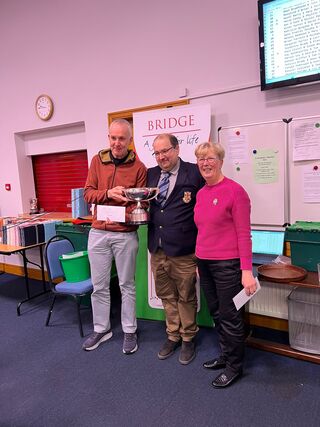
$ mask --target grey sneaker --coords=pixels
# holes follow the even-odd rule
[[[193,341],[188,342],[184,341],[182,343],[181,352],[180,350],[179,362],[184,365],[186,365],[190,363],[195,357],[196,354],[195,349],[195,345]]]
[[[160,350],[158,354],[158,358],[161,360],[163,360],[169,357],[174,353],[176,349],[181,343],[180,341],[177,342],[167,339]]]
[[[124,333],[123,349],[123,353],[126,354],[131,354],[137,351],[138,347],[137,338],[137,334],[135,333]]]
[[[112,331],[109,330],[109,331],[101,333],[95,332],[92,333],[83,344],[82,349],[88,351],[96,349],[100,344],[108,340],[112,337]]]

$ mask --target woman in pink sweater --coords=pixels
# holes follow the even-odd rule
[[[240,185],[224,176],[221,170],[225,153],[222,145],[211,143],[199,144],[195,151],[200,172],[206,182],[205,186],[198,192],[194,217],[198,232],[196,247],[196,253],[200,278],[200,283],[205,295],[212,318],[213,317],[218,334],[221,352],[213,359],[204,363],[206,369],[223,370],[213,381],[212,385],[217,388],[223,388],[229,385],[242,375],[245,341],[245,335],[243,315],[243,309],[237,311],[233,302],[233,297],[244,288],[248,295],[253,294],[257,288],[252,272],[252,249],[250,229],[250,200],[246,192]]]

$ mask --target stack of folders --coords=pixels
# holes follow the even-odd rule
[[[77,189],[73,189],[71,190],[72,210],[72,217],[75,218],[83,217],[89,215],[89,207],[87,203],[85,202],[84,197],[84,190],[83,188],[79,188]]]
[[[60,223],[61,221],[48,220],[44,221],[39,220],[35,221],[25,221],[20,218],[2,218],[2,226],[1,230],[2,234],[2,242],[9,245],[18,246],[29,246],[44,242],[48,240],[56,234],[56,223]]]
[[[2,227],[2,240],[4,244],[6,244],[16,246],[16,245],[20,246],[20,237],[19,224],[21,221],[21,219],[14,217],[5,217],[2,221],[3,226]]]

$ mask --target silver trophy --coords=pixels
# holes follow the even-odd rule
[[[38,214],[39,212],[38,206],[38,202],[37,198],[31,198],[30,201],[30,214]]]
[[[129,215],[129,219],[128,223],[138,225],[147,224],[149,220],[149,213],[142,207],[141,202],[143,202],[151,200],[157,196],[159,192],[159,188],[155,187],[143,187],[139,188],[129,188],[123,190],[125,196],[128,200],[137,202],[137,206]]]

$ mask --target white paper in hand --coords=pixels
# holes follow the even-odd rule
[[[115,206],[97,205],[97,219],[102,221],[106,221],[108,220],[114,222],[125,222],[125,207],[121,206]]]
[[[246,293],[244,287],[233,299],[233,300],[237,310],[238,310],[253,297],[254,297],[261,288],[260,283],[257,277],[255,279],[257,287],[255,293],[249,296]]]

